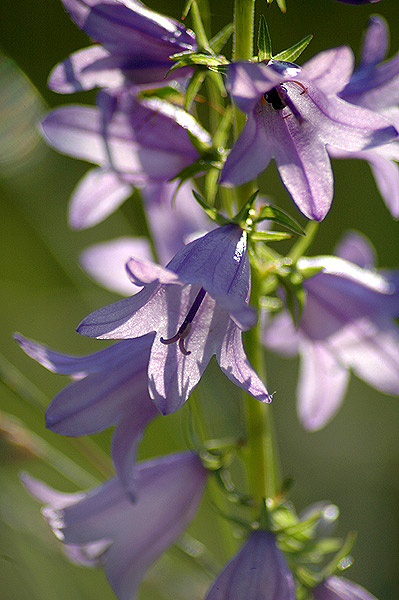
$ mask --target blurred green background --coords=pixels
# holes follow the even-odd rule
[[[85,600],[114,598],[101,571],[74,567],[64,559],[60,546],[40,517],[39,505],[26,494],[18,480],[17,471],[26,470],[58,488],[70,491],[95,484],[110,467],[108,456],[110,431],[93,437],[91,441],[74,441],[44,430],[44,406],[68,380],[44,370],[24,355],[10,337],[15,330],[63,351],[78,353],[97,350],[102,343],[77,336],[75,327],[86,313],[117,298],[99,287],[84,274],[76,261],[81,250],[92,243],[131,233],[124,209],[93,229],[74,233],[67,228],[66,215],[68,196],[88,166],[48,150],[36,134],[35,121],[50,107],[67,102],[93,102],[93,93],[64,97],[46,89],[48,71],[71,52],[89,44],[86,36],[67,18],[60,0],[2,1],[0,7],[0,189],[1,198],[0,241],[1,286],[0,427],[0,577],[3,600]],[[399,599],[398,553],[399,479],[399,401],[376,392],[352,376],[345,403],[336,417],[324,430],[311,434],[302,430],[295,413],[296,360],[284,360],[267,355],[268,389],[276,390],[274,405],[284,474],[296,478],[291,497],[299,510],[317,500],[330,500],[341,508],[339,535],[351,530],[358,531],[354,564],[346,575],[372,591],[381,600]],[[391,55],[399,49],[399,10],[397,0],[382,0],[381,4],[356,7],[329,0],[287,0],[288,12],[282,16],[275,4],[266,11],[265,2],[258,0],[257,9],[266,13],[276,53],[310,33],[316,34],[303,60],[328,47],[348,43],[357,53],[369,13],[378,12],[387,18],[391,27]],[[358,161],[335,161],[336,192],[333,205],[311,250],[315,253],[330,253],[343,230],[356,228],[368,235],[378,251],[380,266],[398,267],[399,231],[378,194],[368,166]],[[140,600],[201,599],[211,580],[190,560],[174,549],[148,574],[140,592]],[[225,435],[238,428],[238,394],[211,364],[198,392],[211,411],[208,425],[212,436]],[[139,453],[142,458],[186,447],[183,431],[184,413],[158,419],[150,428]],[[211,544],[218,567],[228,555],[220,543],[208,500],[190,533]],[[262,178],[262,189],[303,223],[272,166]],[[233,1],[210,0],[213,34],[228,21]],[[148,6],[178,18],[183,1],[148,0]],[[100,469],[87,459],[103,451]],[[142,221],[137,218],[135,233],[141,233]],[[220,400],[215,404],[215,389]]]

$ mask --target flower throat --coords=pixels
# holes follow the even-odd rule
[[[191,324],[195,316],[198,311],[206,293],[206,291],[201,287],[187,315],[182,324],[179,328],[177,332],[173,337],[166,339],[162,337],[160,339],[161,343],[168,345],[178,342],[179,348],[182,353],[187,356],[191,354],[191,351],[186,350],[184,343],[185,338],[187,337],[191,329]]]

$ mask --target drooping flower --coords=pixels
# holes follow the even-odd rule
[[[205,145],[210,144],[210,137],[193,117],[178,107],[156,98],[140,99],[129,90],[119,89],[106,92],[101,90],[97,97],[97,107],[70,105],[60,107],[50,112],[42,121],[41,128],[44,138],[52,147],[65,154],[100,165],[86,174],[73,192],[70,203],[69,220],[72,228],[80,229],[92,226],[100,222],[119,207],[131,194],[134,186],[142,187],[147,184],[160,185],[170,180],[182,169],[200,157],[190,141],[189,133]]]
[[[374,595],[373,595],[362,587],[342,577],[330,576],[315,588],[312,591],[315,600],[377,600]]]
[[[49,405],[46,411],[46,427],[55,432],[69,436],[90,435],[115,425],[112,441],[111,453],[116,472],[127,493],[134,496],[136,489],[136,473],[135,464],[137,448],[146,427],[159,413],[148,394],[147,369],[153,334],[149,334],[143,337],[121,341],[98,352],[85,356],[74,356],[56,352],[44,345],[19,335],[14,336],[24,351],[35,360],[53,372],[69,375],[76,379],[57,394]]]
[[[165,76],[173,64],[169,56],[178,52],[197,49],[194,34],[177,21],[151,10],[137,0],[63,0],[64,6],[75,23],[99,44],[75,52],[63,62],[55,67],[50,76],[49,83],[50,88],[61,93],[68,93],[100,87],[117,87],[124,84],[143,85],[159,85],[165,83]]]
[[[144,287],[139,293],[96,311],[84,319],[78,328],[78,332],[88,336],[109,339],[133,338],[151,332],[156,332],[152,347],[148,370],[150,396],[163,414],[175,411],[185,402],[202,375],[211,357],[215,354],[222,371],[235,383],[263,402],[270,401],[266,388],[249,364],[242,344],[241,331],[252,327],[256,321],[255,311],[248,307],[250,280],[250,270],[246,244],[246,233],[238,226],[232,224],[220,227],[187,245],[170,261],[166,268],[147,262],[131,259],[126,266],[134,284]]]
[[[207,473],[196,454],[189,452],[181,452],[141,462],[137,467],[137,502],[131,503],[117,478],[112,479],[86,493],[63,493],[53,490],[41,482],[27,475],[22,476],[23,482],[30,493],[39,500],[47,504],[41,511],[56,536],[64,543],[69,558],[75,562],[88,566],[102,565],[109,583],[120,600],[135,600],[139,586],[146,571],[183,533],[195,515],[203,495]]]
[[[385,61],[389,40],[388,26],[384,18],[374,14],[370,19],[363,40],[360,62],[347,83],[339,95],[346,102],[380,112],[389,119],[398,130],[399,127],[399,53],[389,60]],[[368,161],[380,192],[394,219],[399,217],[399,168],[396,161],[399,161],[399,144],[396,140],[385,145],[380,146],[355,152],[349,152],[335,148],[329,148],[330,155],[335,158],[354,158]]]
[[[204,600],[295,600],[295,595],[293,578],[282,551],[278,547],[274,535],[270,532],[260,530],[252,532],[246,542],[239,551],[227,564],[217,577]]]
[[[295,328],[287,311],[283,311],[270,321],[266,320],[263,339],[266,346],[285,355],[299,354],[301,358],[300,371],[297,393],[299,417],[305,428],[313,430],[323,427],[335,414],[343,399],[351,370],[368,384],[385,393],[399,394],[399,328],[395,321],[399,314],[399,289],[397,272],[376,272],[373,268],[373,254],[368,242],[359,234],[350,234],[337,250],[339,257],[327,256],[300,259],[298,266],[303,267],[321,267],[322,271],[303,282],[307,295],[305,306],[299,327]]]
[[[300,67],[284,61],[271,60],[267,63],[230,63],[227,72],[227,86],[236,105],[248,115],[247,122],[240,136],[228,156],[221,175],[221,183],[227,185],[239,185],[256,177],[267,167],[271,158],[275,159],[280,176],[300,211],[310,219],[322,220],[329,210],[333,196],[333,177],[326,145],[349,151],[365,150],[389,142],[397,136],[397,132],[387,119],[376,113],[344,101],[337,96],[349,80],[353,67],[353,55],[348,47],[340,47],[320,53]]]

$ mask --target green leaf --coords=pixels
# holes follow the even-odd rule
[[[174,71],[178,68],[186,66],[203,66],[214,69],[222,64],[227,64],[227,60],[223,56],[219,56],[203,52],[205,53],[180,53],[169,57],[178,61],[169,69],[168,74]]]
[[[196,0],[192,0],[190,6],[191,16],[193,23],[193,29],[195,33],[197,44],[199,50],[209,48],[209,44],[202,21],[201,15]]]
[[[241,208],[239,212],[234,216],[234,222],[245,226],[250,213],[253,209],[253,205],[260,190],[256,190],[249,198]]]
[[[190,10],[191,6],[193,0],[187,0],[187,1],[183,9],[181,17],[181,20],[184,20],[187,16]]]
[[[272,46],[270,34],[266,20],[263,14],[260,17],[258,36],[257,42],[258,48],[258,62],[268,61],[272,56]]]
[[[232,22],[223,28],[210,40],[209,44],[211,49],[216,53],[220,52],[225,45],[228,41],[234,30],[234,26]]]
[[[194,190],[192,192],[195,198],[200,205],[204,210],[209,217],[220,225],[224,225],[231,222],[214,208],[207,204],[205,200],[200,196],[201,195]]]
[[[297,43],[285,50],[272,57],[273,59],[289,61],[293,62],[298,58],[307,47],[313,38],[313,35],[308,35]]]
[[[206,72],[202,71],[196,70],[191,77],[187,86],[184,102],[184,110],[189,111],[195,98],[199,91],[206,76]]]
[[[184,168],[175,175],[171,180],[171,181],[180,179],[183,182],[189,179],[210,169],[215,167],[217,165],[213,160],[201,158],[196,161],[190,165]]]
[[[277,0],[277,4],[281,12],[285,13],[286,11],[286,4],[285,0]],[[268,7],[272,4],[273,0],[266,0],[267,6]]]
[[[265,204],[261,209],[258,217],[253,222],[260,222],[264,220],[270,220],[278,223],[286,227],[292,231],[300,235],[305,235],[305,233],[301,226],[291,217],[284,211],[277,207],[273,205],[269,204]]]

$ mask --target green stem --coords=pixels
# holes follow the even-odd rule
[[[294,263],[301,257],[306,253],[312,242],[318,229],[319,222],[313,221],[309,221],[305,229],[305,236],[300,237],[296,243],[292,247],[288,255]]]
[[[275,496],[279,486],[278,477],[278,459],[277,455],[271,405],[262,403],[247,394],[246,403],[247,431],[247,443],[243,451],[243,455],[247,468],[249,492],[256,502],[257,508],[262,499]],[[260,340],[260,323],[247,334],[247,352],[251,363],[264,382],[266,378],[266,372],[262,346]],[[252,289],[251,302],[257,304],[259,309],[260,289],[257,273],[252,278]]]
[[[234,27],[233,50],[233,61],[244,60],[248,60],[252,58],[253,50],[254,16],[255,0],[235,0],[234,5]],[[245,115],[239,109],[235,108],[234,116],[235,120],[235,135],[238,136],[245,123]]]

